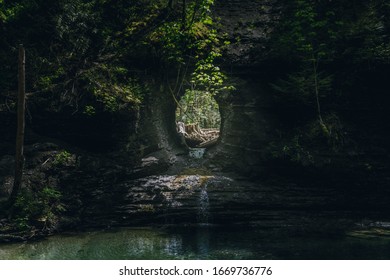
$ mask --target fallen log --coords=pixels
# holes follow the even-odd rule
[[[215,129],[216,128],[206,129],[201,129],[198,123],[192,124],[184,125],[184,123],[178,123],[178,132],[184,136],[186,142],[189,147],[209,147],[215,144],[219,136],[219,130]],[[183,129],[183,125],[184,127],[184,132]]]
[[[218,138],[217,136],[216,138],[214,138],[210,140],[200,143],[197,147],[200,148],[209,148],[217,144]]]

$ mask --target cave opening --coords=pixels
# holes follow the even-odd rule
[[[188,90],[180,99],[177,104],[176,113],[176,124],[178,133],[183,137],[188,147],[193,148],[209,148],[216,145],[220,134],[221,120],[221,116],[218,104],[214,97],[214,95],[206,91],[192,90]]]

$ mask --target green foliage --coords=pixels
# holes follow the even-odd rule
[[[333,91],[333,75],[321,69],[326,65],[332,62],[335,56],[337,43],[341,36],[340,28],[344,23],[336,19],[336,13],[334,5],[324,5],[320,2],[309,0],[294,0],[290,4],[286,13],[287,19],[280,28],[280,33],[277,41],[279,45],[278,48],[295,60],[297,65],[294,70],[287,74],[287,79],[280,79],[271,85],[278,94],[282,93],[285,97],[281,96],[286,100],[290,100],[296,103],[314,106],[317,112],[318,125],[322,130],[327,131],[327,125],[324,121],[321,103]]]
[[[201,128],[219,128],[221,120],[218,105],[215,100],[213,96],[209,93],[202,92],[198,91],[187,91],[185,95],[181,98],[178,106],[176,112],[176,119],[185,123],[198,123]]]
[[[291,161],[304,165],[309,165],[313,163],[314,161],[313,155],[305,147],[301,142],[302,135],[297,134],[293,137],[289,143],[285,144],[282,148],[282,150],[275,153],[274,152],[274,156],[279,157],[281,156],[289,158]]]
[[[223,48],[230,43],[224,37],[220,35],[216,28],[216,24],[211,14],[211,8],[214,3],[212,0],[198,0],[194,1],[189,1],[184,10],[182,6],[181,16],[172,18],[163,24],[148,36],[149,44],[154,45],[160,57],[167,65],[166,67],[172,68],[172,65],[178,68],[177,77],[167,79],[176,80],[175,86],[168,85],[170,90],[175,99],[179,99],[184,88],[185,95],[181,97],[177,110],[177,118],[185,122],[197,122],[203,127],[218,127],[220,120],[218,109],[214,96],[220,92],[226,90],[232,90],[235,88],[227,83],[227,77],[217,65],[217,61],[222,55]],[[188,74],[188,71],[193,64],[192,74]]]
[[[77,104],[80,95],[87,93],[103,105],[104,110],[115,112],[127,104],[135,105],[140,103],[142,98],[143,90],[137,80],[131,77],[126,69],[119,62],[112,53],[116,47],[115,44],[107,33],[110,30],[103,30],[96,24],[103,21],[104,10],[95,9],[103,3],[95,1],[79,2],[81,1],[73,1],[63,6],[64,12],[59,14],[56,20],[59,40],[66,43],[68,51],[61,56],[62,61],[59,68],[55,69],[55,75],[51,76],[52,81],[61,81],[56,85],[59,91],[64,91],[68,98]],[[81,65],[75,61],[79,59],[84,59]],[[87,111],[91,116],[92,110]],[[95,112],[99,108],[95,107]],[[64,65],[67,69],[63,70]]]
[[[57,154],[56,155],[54,160],[54,164],[57,165],[66,165],[71,160],[72,156],[69,152],[65,151],[62,151]]]
[[[180,1],[174,1],[170,8],[167,0],[152,1],[144,0],[130,2],[123,0],[71,0],[67,1],[19,0],[14,2],[2,0],[0,4],[1,10],[0,21],[5,23],[0,30],[0,64],[5,65],[16,65],[8,58],[15,57],[15,47],[18,42],[23,42],[27,48],[28,79],[27,84],[31,92],[42,92],[53,93],[63,106],[71,106],[75,112],[85,113],[92,116],[102,110],[112,112],[129,107],[138,107],[148,89],[145,83],[144,75],[162,68],[171,69],[163,72],[169,75],[179,69],[180,85],[174,95],[181,96],[184,85],[192,90],[202,90],[215,93],[228,88],[226,84],[226,77],[216,65],[216,59],[221,56],[222,48],[228,43],[217,31],[216,25],[211,15],[212,0],[201,0],[187,1],[184,7]],[[17,69],[0,69],[0,86],[7,90],[15,90],[16,79],[13,74]]]
[[[126,38],[120,32],[125,23],[147,12],[149,5],[142,7],[143,1],[138,1],[130,4],[125,1],[77,0],[63,1],[19,0],[14,3],[10,1],[0,1],[1,10],[0,21],[5,23],[0,30],[0,64],[16,68],[14,61],[8,59],[16,56],[15,47],[20,41],[25,44],[27,52],[27,88],[33,92],[43,92],[54,93],[63,106],[72,106],[76,112],[88,105],[94,107],[95,111],[105,110],[112,112],[127,106],[138,106],[146,89],[139,81],[135,72],[130,73],[123,56],[129,50],[122,45]],[[6,90],[15,90],[15,74],[15,69],[0,69],[0,87]],[[115,12],[115,16],[111,16],[113,7],[118,8]]]
[[[0,23],[3,22],[5,23],[6,22],[13,19],[15,17],[16,17],[19,12],[23,10],[24,6],[23,7],[23,3],[19,3],[7,4],[4,0],[0,0]]]
[[[333,112],[328,114],[324,118],[324,122],[327,126],[320,126],[312,125],[309,134],[309,138],[313,139],[321,137],[325,138],[329,147],[330,147],[333,152],[337,152],[344,148],[346,140],[346,132],[344,126],[342,122],[337,114]]]
[[[173,17],[148,35],[148,43],[155,45],[160,52],[160,57],[169,62],[182,63],[186,63],[188,58],[194,58],[199,59],[206,58],[211,51],[217,52],[219,43],[218,32],[213,26],[214,24],[211,14],[211,7],[215,2],[212,0],[197,0],[189,2],[186,7],[182,8],[181,15]]]
[[[300,128],[296,128],[289,136],[283,136],[284,140],[279,143],[271,143],[269,147],[272,157],[280,159],[280,158],[287,159],[295,163],[303,165],[310,165],[318,163],[320,157],[322,157],[321,152],[325,151],[326,155],[330,152],[336,154],[343,151],[343,150],[348,144],[350,146],[346,148],[351,148],[351,141],[347,136],[346,130],[342,122],[336,113],[333,112],[324,116],[324,122],[326,126],[318,125],[318,121],[313,121]]]
[[[104,65],[98,65],[87,70],[79,75],[80,82],[88,92],[90,92],[97,100],[103,104],[105,110],[112,112],[116,111],[127,104],[138,105],[142,101],[142,97],[147,90],[145,87],[141,86],[139,82],[136,79],[126,78],[127,70],[121,67],[111,67],[108,65],[102,64]]]
[[[28,230],[32,227],[41,226],[43,230],[49,228],[57,222],[57,216],[62,212],[66,210],[61,202],[61,193],[54,188],[46,186],[41,189],[37,190],[23,189],[16,200],[15,207],[15,215],[14,224],[21,230]]]
[[[92,116],[96,114],[96,111],[94,107],[90,105],[86,105],[84,109],[84,114],[89,115],[87,116]]]
[[[223,47],[229,44],[218,32],[214,21],[211,15],[211,7],[215,2],[211,0],[198,0],[190,2],[183,12],[185,20],[179,18],[166,22],[149,35],[148,39],[150,44],[154,45],[160,52],[160,58],[167,62],[188,67],[190,63],[195,63],[195,68],[189,82],[191,90],[202,90],[207,92],[216,93],[221,90],[229,88],[225,85],[226,77],[216,65],[216,59],[221,57]]]
[[[211,51],[207,58],[196,62],[195,69],[192,75],[190,83],[191,88],[190,91],[198,90],[202,90],[205,94],[209,94],[213,96],[224,90],[235,90],[234,86],[226,84],[227,76],[223,73],[221,71],[219,67],[215,65],[215,59],[221,56],[220,52],[215,52]]]
[[[373,0],[360,2],[340,1],[331,1],[296,0],[286,3],[283,18],[280,25],[276,28],[273,48],[286,64],[285,70],[271,85],[274,90],[275,96],[281,106],[306,111],[306,115],[290,113],[289,118],[295,118],[300,127],[284,149],[291,159],[298,161],[309,157],[305,155],[305,151],[310,150],[310,146],[326,147],[329,152],[338,152],[344,149],[348,140],[345,133],[345,128],[339,117],[344,113],[338,110],[344,106],[350,107],[358,98],[366,98],[374,103],[379,103],[387,98],[379,95],[386,92],[386,84],[378,85],[371,82],[369,91],[364,92],[365,97],[361,94],[364,90],[359,85],[371,75],[376,76],[388,68],[390,60],[390,39],[388,35],[390,31],[390,4],[381,1]],[[317,121],[313,121],[315,110]],[[382,108],[383,104],[377,106]]]
[[[388,35],[390,30],[390,22],[389,18],[390,12],[390,4],[385,1],[368,1],[362,4],[361,11],[356,19],[356,20],[350,22],[345,36],[354,41],[354,45],[350,45],[347,47],[346,54],[353,54],[353,61],[357,63],[369,63],[370,67],[380,64],[388,64],[390,60],[390,39]]]
[[[333,76],[325,72],[314,73],[310,66],[306,66],[297,71],[293,72],[287,74],[287,78],[284,79],[280,79],[276,82],[271,84],[272,87],[277,95],[277,97],[285,102],[289,102],[291,104],[302,104],[314,106],[315,104],[315,98],[313,98],[315,91],[315,87],[318,86],[319,96],[321,98],[326,98],[332,91]],[[317,85],[315,82],[315,78],[317,78]]]
[[[327,61],[332,60],[335,52],[335,46],[337,41],[341,36],[340,32],[345,23],[338,16],[335,5],[331,5],[311,0],[295,0],[287,5],[287,10],[285,14],[286,18],[279,30],[280,34],[277,44],[280,44],[280,50],[290,56],[297,57],[306,61]]]

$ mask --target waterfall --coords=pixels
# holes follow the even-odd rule
[[[209,198],[207,190],[207,185],[206,185],[201,188],[199,199],[198,202],[198,223],[203,224],[207,224],[209,219]]]

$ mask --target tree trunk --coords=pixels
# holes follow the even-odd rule
[[[186,16],[187,18],[186,11],[186,0],[182,0],[182,30],[185,30],[186,28]]]
[[[323,122],[321,112],[321,108],[319,98],[319,86],[318,81],[317,64],[315,63],[318,63],[316,59],[314,58],[314,54],[313,56],[313,66],[314,84],[315,92],[317,108],[318,117],[321,125],[323,124]]]
[[[11,206],[15,202],[21,187],[23,171],[24,161],[23,151],[24,145],[25,116],[25,51],[23,45],[19,45],[19,54],[18,77],[18,96],[17,119],[16,149],[15,166],[15,173],[13,189],[9,199]]]

